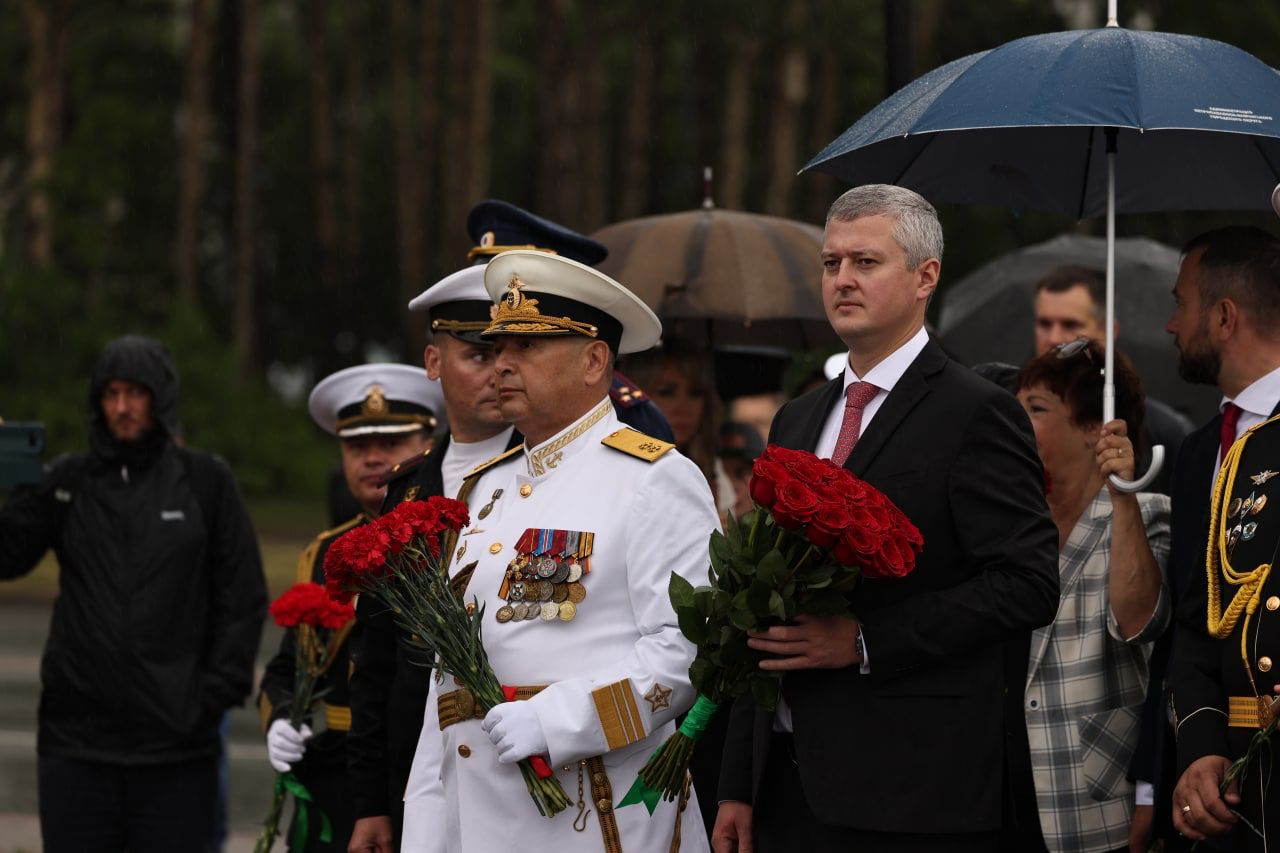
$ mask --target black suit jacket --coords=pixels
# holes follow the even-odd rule
[[[845,467],[888,495],[922,531],[925,544],[915,571],[904,579],[863,582],[853,601],[869,652],[870,675],[853,668],[788,673],[782,689],[792,713],[798,770],[811,811],[825,823],[883,832],[983,832],[1000,827],[1003,748],[1002,639],[1051,622],[1058,606],[1057,530],[1046,510],[1042,471],[1025,413],[1013,397],[955,362],[931,341],[893,388],[859,440]],[[752,802],[759,789],[774,718],[746,699],[734,704],[721,779],[720,798]],[[826,418],[840,398],[842,381],[838,379],[785,405],[773,421],[770,442],[813,451]]]

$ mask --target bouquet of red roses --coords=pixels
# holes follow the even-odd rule
[[[319,696],[315,690],[318,679],[328,670],[353,624],[354,609],[350,604],[333,601],[322,586],[308,582],[295,584],[272,603],[269,610],[277,625],[297,632],[295,647],[294,687],[288,706],[290,725],[299,730]],[[311,795],[294,773],[276,774],[271,808],[255,845],[255,853],[266,853],[273,846],[285,800],[292,793],[298,804],[290,847],[300,850],[305,846],[308,828]],[[320,810],[321,827],[318,838],[325,842],[330,841],[332,832],[328,817]]]
[[[668,590],[683,635],[698,647],[689,673],[698,697],[679,730],[654,752],[620,806],[643,801],[652,813],[659,797],[670,800],[680,796],[693,747],[720,704],[749,693],[759,705],[771,711],[777,703],[781,674],[760,669],[761,654],[747,646],[747,632],[790,621],[800,614],[831,615],[850,614],[853,593],[860,579],[897,579],[911,572],[924,542],[918,529],[884,494],[836,464],[807,452],[769,445],[754,464],[750,490],[755,507],[740,519],[729,518],[724,532],[711,533],[709,585],[695,587],[674,573]]]
[[[406,501],[371,523],[352,529],[332,544],[323,563],[327,587],[336,599],[349,601],[355,593],[369,593],[381,600],[391,611],[406,636],[444,672],[455,677],[474,697],[477,709],[485,711],[506,700],[504,690],[490,666],[482,640],[483,607],[465,603],[447,576],[448,556],[458,533],[469,521],[466,504],[455,500],[434,496],[425,501]],[[568,797],[543,757],[533,756],[517,764],[538,809],[545,816],[554,816],[569,805]]]

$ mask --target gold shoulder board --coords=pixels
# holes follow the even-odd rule
[[[636,430],[628,428],[622,428],[606,436],[601,442],[606,446],[651,463],[660,458],[675,447],[675,445],[649,436]]]
[[[516,446],[480,464],[467,473],[463,479],[469,479],[479,474],[516,453],[523,450],[523,444],[517,444]]]

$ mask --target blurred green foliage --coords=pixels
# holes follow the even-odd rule
[[[291,496],[322,494],[325,478],[337,457],[334,442],[315,427],[301,404],[288,405],[259,378],[239,378],[236,357],[196,309],[179,306],[166,314],[112,298],[86,311],[83,285],[62,273],[41,273],[0,262],[0,388],[0,415],[10,420],[39,421],[45,423],[47,456],[85,448],[89,374],[104,343],[125,333],[143,333],[165,342],[174,353],[179,373],[179,417],[183,440],[193,446],[217,452],[231,464],[244,491],[252,495]]]
[[[259,351],[243,366],[231,351],[235,260],[234,204],[240,0],[213,0],[209,74],[210,126],[203,150],[206,174],[199,243],[200,285],[194,305],[180,301],[173,268],[190,0],[53,0],[38,5],[63,10],[66,39],[59,143],[51,176],[41,188],[28,184],[29,6],[16,4],[0,20],[0,52],[10,73],[0,76],[0,416],[45,421],[51,452],[83,446],[85,380],[102,343],[126,331],[153,335],[175,350],[183,386],[181,413],[186,439],[229,458],[248,493],[318,493],[335,454],[298,404],[285,404],[266,382],[268,368],[282,365],[308,381],[379,352],[417,363],[402,326],[390,80],[393,46],[408,56],[417,152],[438,151],[423,200],[426,284],[461,266],[468,245],[444,180],[456,166],[456,126],[471,110],[464,50],[470,4],[404,0],[412,25],[392,31],[389,2],[258,0],[261,68],[254,187]],[[723,160],[730,67],[744,42],[753,45],[742,199],[747,210],[764,208],[780,108],[781,58],[799,44],[807,61],[792,157],[795,169],[887,94],[884,0],[644,0],[591,3],[581,0],[495,0],[489,134],[481,152],[489,174],[484,190],[588,232],[618,218],[626,158],[638,44],[654,49],[651,125],[640,130],[644,163],[643,214],[689,209],[702,201],[702,166]],[[1079,25],[1081,9],[1100,25],[1104,0],[894,0],[909,5],[913,74],[1018,37]],[[1280,5],[1271,0],[1211,4],[1189,0],[1120,0],[1122,23],[1223,39],[1274,65],[1280,63]],[[321,293],[310,83],[313,46],[307,40],[306,15],[322,10],[342,210],[341,294]],[[942,208],[948,248],[938,306],[951,282],[992,257],[1071,229],[1099,233],[1101,224],[993,208]],[[1201,229],[1228,221],[1275,226],[1269,214],[1162,214],[1120,217],[1117,231],[1178,244]],[[600,154],[602,176],[583,183],[581,198],[600,192],[602,209],[552,196],[558,183],[545,181],[545,153],[554,141],[567,143],[576,170]],[[47,189],[54,213],[54,263],[44,272],[23,265],[28,199],[34,189]],[[820,175],[797,176],[786,197],[787,215],[818,222],[841,185]],[[822,68],[836,69],[831,127],[822,126]],[[545,116],[569,103],[575,119],[546,139]],[[430,92],[421,71],[433,37],[439,72]],[[546,59],[553,40],[564,52],[557,66]],[[437,123],[424,127],[430,104]]]

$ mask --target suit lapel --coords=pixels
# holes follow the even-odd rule
[[[903,420],[930,391],[930,376],[942,368],[946,361],[946,356],[931,340],[890,391],[869,425],[865,429],[859,438],[845,466],[856,475],[861,477]]]
[[[788,447],[814,452],[829,414],[842,395],[843,389],[843,374],[829,382],[808,401],[801,398],[791,405],[799,407],[794,421],[797,425],[794,433],[785,435],[780,433],[776,438],[777,442]]]

